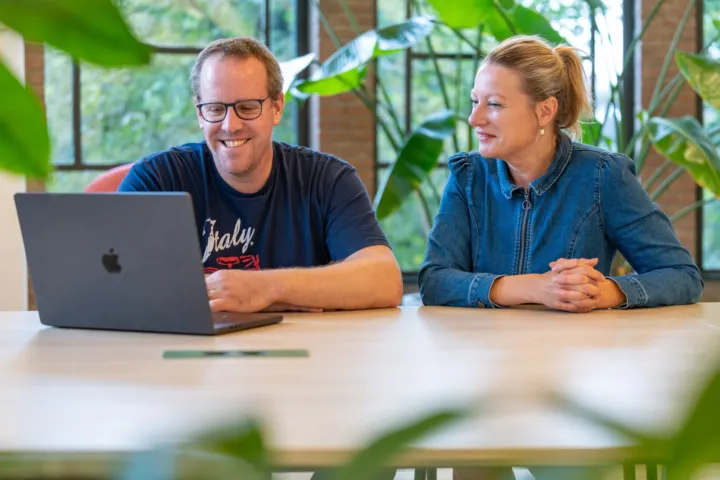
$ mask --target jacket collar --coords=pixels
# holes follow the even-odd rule
[[[553,185],[561,175],[565,169],[570,159],[573,148],[572,140],[566,134],[561,133],[559,139],[556,153],[549,168],[545,174],[531,182],[530,186],[537,195],[541,195]],[[516,190],[521,190],[523,188],[512,183],[508,166],[506,162],[498,159],[496,162],[501,190],[506,199],[510,199]]]

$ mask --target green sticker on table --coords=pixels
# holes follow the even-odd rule
[[[172,350],[163,352],[163,358],[168,359],[212,358],[244,358],[248,357],[255,358],[270,357],[274,358],[283,357],[308,357],[309,354],[307,350],[296,349],[292,350],[284,349],[269,350]]]

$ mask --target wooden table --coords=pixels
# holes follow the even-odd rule
[[[388,427],[443,406],[481,400],[487,407],[476,417],[431,436],[398,461],[405,466],[453,466],[483,464],[623,463],[634,450],[628,440],[559,408],[552,400],[555,392],[630,425],[656,432],[674,428],[686,404],[687,394],[697,388],[720,352],[720,303],[658,309],[602,311],[579,315],[541,310],[476,310],[428,307],[317,314],[291,314],[279,325],[215,337],[43,328],[34,312],[0,313],[0,452],[55,453],[59,459],[104,457],[141,449],[154,443],[181,439],[208,424],[233,415],[256,414],[263,417],[278,464],[289,469],[335,465],[348,457],[354,449]],[[228,358],[164,360],[161,353],[171,349],[277,349],[309,349],[309,358]]]

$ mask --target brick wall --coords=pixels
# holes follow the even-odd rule
[[[666,54],[672,38],[688,4],[687,0],[666,0],[660,9],[651,26],[646,33],[642,43],[640,68],[641,98],[643,109],[648,107]],[[683,173],[657,201],[667,214],[671,215],[696,200],[696,185],[689,174]],[[677,235],[684,246],[696,257],[696,246],[698,231],[695,213],[690,213],[674,224]],[[695,92],[686,84],[673,104],[666,116],[677,117],[684,115],[697,115]],[[693,52],[697,50],[697,33],[695,12],[693,10],[677,48],[683,51]],[[664,161],[657,153],[651,152],[642,171],[642,177],[647,178]],[[707,281],[703,301],[720,301],[720,281]],[[641,0],[642,19],[646,17],[655,4],[657,0]],[[672,61],[665,83],[670,81],[677,71],[676,64]],[[672,171],[674,167],[668,170],[654,186],[658,186]]]
[[[36,44],[25,42],[25,76],[26,84],[30,86],[45,108],[44,85],[45,80],[44,69],[44,48],[42,44]],[[44,191],[44,181],[28,180],[27,190],[32,192],[35,191]]]
[[[44,105],[44,47],[40,44],[34,44],[25,42],[25,75],[26,83],[31,86],[33,90]]]
[[[26,84],[30,86],[43,105],[45,107],[44,94],[44,84],[45,80],[44,69],[44,47],[40,44],[34,44],[25,42],[25,78]],[[27,180],[27,191],[32,192],[44,191],[44,182],[35,180]],[[31,280],[28,278],[28,308],[35,311],[36,307],[35,298]]]
[[[322,151],[338,156],[355,166],[367,189],[373,195],[375,190],[374,160],[375,144],[375,123],[372,115],[359,99],[349,93],[319,99],[319,143],[318,148]],[[320,0],[320,7],[343,45],[353,39],[356,35],[340,3],[335,0]],[[352,11],[361,32],[375,28],[375,0],[348,0],[347,4]],[[319,59],[323,61],[337,49],[322,25],[319,26]]]
[[[666,0],[645,36],[642,43],[641,84],[642,106],[647,109],[664,59],[676,28],[687,6],[687,0]],[[685,173],[657,201],[669,216],[696,200],[695,185],[689,174]],[[667,115],[671,117],[697,114],[694,91],[686,85],[682,90]],[[682,243],[695,255],[696,245],[696,222],[694,214],[690,214],[675,223],[676,231]],[[695,15],[694,11],[683,33],[678,48],[683,51],[696,52],[697,38]],[[646,178],[664,161],[657,153],[653,152],[648,157],[642,176]],[[643,19],[647,15],[657,0],[642,0]],[[667,76],[666,84],[678,72],[674,60]],[[659,185],[673,170],[671,167],[655,185]]]

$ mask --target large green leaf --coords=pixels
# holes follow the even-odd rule
[[[603,148],[610,149],[612,148],[612,139],[611,139],[602,133],[603,125],[596,119],[594,118],[587,121],[583,121],[580,123],[581,127],[581,137],[580,141],[583,143],[596,146],[602,146]]]
[[[360,451],[343,466],[333,473],[330,478],[334,480],[365,480],[374,478],[383,467],[387,468],[388,461],[394,456],[414,442],[435,431],[469,415],[471,409],[450,409],[439,411],[409,423],[381,436],[372,442],[365,448]]]
[[[516,34],[515,26],[513,21],[510,17],[507,12],[502,12],[498,9],[493,7],[487,13],[484,23],[490,34],[495,38],[497,42],[501,42]]]
[[[287,93],[289,90],[291,85],[299,74],[306,69],[315,58],[315,53],[310,53],[303,56],[292,59],[287,61],[279,62],[280,69],[283,77],[283,93]]]
[[[554,29],[546,18],[532,9],[525,7],[521,5],[517,5],[509,14],[516,31],[518,34],[533,35],[538,35],[554,44],[566,42],[564,38]]]
[[[391,54],[400,50],[410,47],[430,34],[435,25],[431,18],[426,16],[416,16],[406,21],[379,29],[365,32],[337,50],[321,65],[321,69],[311,76],[309,80],[297,82],[291,90],[304,94],[333,95],[357,88],[361,85],[365,75],[366,63],[379,56]]]
[[[228,455],[200,450],[173,448],[157,448],[146,451],[142,451],[131,455],[120,466],[119,470],[115,476],[119,480],[203,480],[207,479],[218,480],[266,480],[270,478],[270,474],[259,472],[253,466],[242,460]]]
[[[720,158],[717,150],[705,131],[696,119],[690,115],[674,119],[668,119],[660,117],[654,117],[649,120],[648,127],[651,138],[656,149],[664,156],[675,163],[684,167],[699,185],[710,190],[715,196],[720,198]]]
[[[120,468],[120,480],[143,480],[149,478],[161,480],[180,479],[234,479],[263,480],[271,477],[271,470],[268,452],[259,423],[253,419],[245,419],[238,421],[232,420],[220,427],[211,429],[183,445],[171,446],[162,446],[146,451],[131,455]]]
[[[30,89],[22,85],[4,65],[0,62],[0,92],[2,92],[3,104],[0,110],[0,169],[18,174],[24,174],[30,177],[43,178],[47,177],[51,169],[50,160],[50,147],[46,123],[41,105]]]
[[[375,206],[378,218],[382,220],[398,209],[406,198],[415,191],[426,178],[437,164],[438,158],[442,150],[444,140],[454,133],[456,118],[454,112],[450,110],[443,110],[435,113],[429,117],[409,135],[390,171],[388,178],[381,187],[375,199]]]
[[[52,0],[0,0],[0,22],[19,33],[28,41],[48,44],[68,53],[76,59],[104,66],[118,66],[147,64],[150,60],[150,48],[138,41],[130,31],[118,10],[111,0],[68,0],[64,1]]]
[[[492,0],[428,0],[437,13],[439,17],[444,23],[453,28],[477,28],[478,25],[486,23],[489,14],[495,10]]]
[[[373,56],[377,42],[377,33],[373,30],[365,32],[337,50],[322,64],[321,71],[311,77],[312,81],[322,78],[327,78],[335,75],[339,75],[364,66]]]
[[[689,480],[698,469],[707,464],[720,462],[720,404],[720,371],[717,367],[708,380],[703,384],[698,394],[688,396],[688,410],[675,432],[660,437],[635,430],[628,425],[561,396],[553,396],[554,402],[566,412],[601,426],[624,437],[635,446],[633,455],[628,461],[635,460],[635,463],[644,463],[648,459],[661,460],[666,469],[665,479],[670,480]]]
[[[600,142],[602,130],[602,125],[595,120],[585,122],[581,122],[581,126],[582,134],[581,142],[590,145],[598,146]]]
[[[439,18],[450,27],[461,29],[466,28],[475,28],[479,25],[483,24],[497,41],[502,41],[515,34],[538,35],[554,43],[559,43],[564,41],[563,37],[553,28],[545,17],[531,9],[509,1],[499,0],[495,2],[491,0],[430,0],[431,4],[438,14]]]
[[[507,39],[516,34],[531,35],[537,35],[555,44],[566,41],[551,25],[545,17],[533,10],[521,5],[516,5],[515,7],[507,11],[494,7],[488,12],[485,20],[485,24],[494,38],[499,42]]]
[[[720,149],[720,123],[716,124],[716,125],[708,127],[707,130],[709,136],[714,145],[719,149]]]
[[[242,460],[253,467],[257,471],[265,475],[269,476],[271,472],[268,450],[265,444],[262,431],[258,421],[251,419],[245,419],[239,422],[230,422],[225,426],[209,431],[190,443],[192,448],[226,455]]]
[[[362,83],[366,75],[366,68],[363,66],[343,73],[320,78],[313,80],[309,80],[298,83],[291,91],[297,91],[306,96],[313,94],[328,96],[343,93],[359,87]],[[301,98],[303,97],[299,95],[293,95]]]
[[[702,98],[716,109],[720,109],[720,61],[715,60],[702,56],[680,52],[676,52],[676,61],[680,71],[691,86]]]
[[[413,46],[426,37],[434,30],[435,23],[431,17],[425,16],[416,16],[406,21],[376,30],[377,42],[375,49],[375,56],[379,56],[396,52]]]
[[[700,390],[691,403],[691,408],[680,431],[674,440],[674,452],[671,470],[674,474],[672,478],[687,478],[700,466],[711,463],[716,463],[720,461],[720,411],[718,407],[720,403],[720,370],[716,370],[705,386]]]

